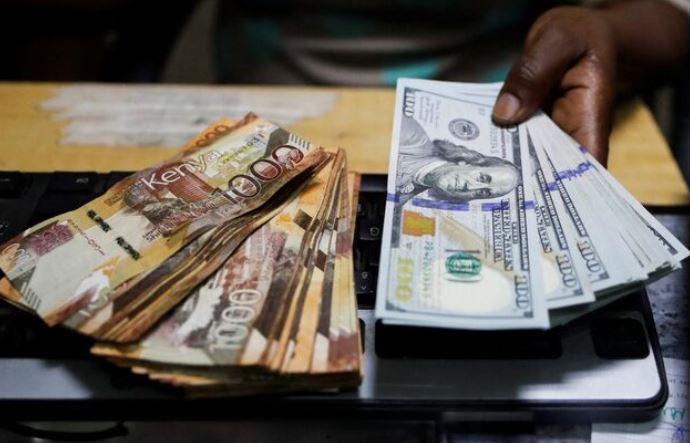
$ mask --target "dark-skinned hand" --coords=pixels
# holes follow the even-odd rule
[[[559,7],[551,10],[542,15],[533,25],[527,36],[523,52],[509,73],[494,108],[493,119],[498,124],[504,125],[517,124],[527,119],[538,109],[545,108],[555,123],[584,146],[602,163],[606,164],[610,123],[610,111],[615,94],[616,64],[615,39],[607,20],[603,18],[598,10],[576,7]]]
[[[611,117],[610,112],[616,92],[624,89],[621,85],[640,86],[646,83],[670,82],[673,76],[679,74],[690,53],[690,21],[686,10],[680,9],[668,1],[648,0],[610,0],[599,4],[596,9],[581,7],[559,7],[546,12],[534,23],[527,37],[523,53],[510,71],[494,109],[493,117],[496,123],[507,125],[520,123],[528,118],[538,109],[543,108],[559,126],[584,146],[602,163],[606,164]]]

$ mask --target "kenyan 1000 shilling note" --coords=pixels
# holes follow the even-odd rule
[[[133,278],[155,268],[191,241],[223,224],[260,207],[293,178],[324,159],[313,157],[321,150],[269,122],[250,114],[238,123],[220,120],[197,137],[178,155],[167,161],[129,176],[115,185],[102,196],[74,211],[57,216],[27,230],[0,247],[0,267],[23,298],[21,303],[33,309],[49,324],[56,324],[87,308],[90,315],[97,315],[99,305],[108,305],[113,290]]]
[[[185,302],[177,307],[171,316],[154,328],[136,345],[118,346],[114,344],[97,345],[93,350],[105,356],[191,366],[206,365],[256,365],[266,350],[270,327],[278,318],[277,312],[295,296],[287,289],[300,262],[306,260],[299,255],[311,252],[302,244],[313,219],[309,214],[316,214],[322,204],[323,197],[327,190],[328,178],[334,171],[332,162],[316,176],[314,181],[299,194],[275,217],[253,233],[215,273],[192,292]]]
[[[111,359],[118,364],[157,381],[185,387],[193,395],[225,395],[343,387],[358,384],[361,374],[361,355],[355,299],[352,284],[351,246],[352,242],[352,220],[355,211],[352,196],[358,185],[357,177],[346,173],[344,150],[337,150],[333,158],[274,218],[251,234],[221,267],[139,342],[120,345],[111,342],[95,344],[91,352]],[[275,369],[268,368],[274,359],[267,359],[273,330],[295,334],[285,342]],[[302,264],[312,261],[311,273],[304,273]],[[292,322],[279,313],[293,309]]]

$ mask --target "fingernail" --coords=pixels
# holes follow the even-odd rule
[[[493,115],[494,119],[500,122],[512,122],[520,109],[520,101],[517,97],[510,93],[504,92],[499,97],[493,109]]]

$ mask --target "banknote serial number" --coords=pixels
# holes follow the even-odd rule
[[[88,212],[87,210],[87,216],[97,224],[104,232],[108,232],[112,229],[110,225],[101,217],[93,210],[89,210]]]
[[[70,219],[66,220],[70,225],[76,231],[86,240],[87,244],[102,256],[106,255],[97,241],[89,237],[75,222]]]
[[[116,242],[132,259],[137,260],[141,258],[141,254],[133,247],[121,236],[117,236],[115,239]],[[93,210],[87,210],[87,216],[97,224],[104,232],[108,232],[112,230],[111,226],[101,217]]]

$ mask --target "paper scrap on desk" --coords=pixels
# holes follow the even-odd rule
[[[650,422],[627,424],[616,424],[610,423],[594,424],[592,428],[592,443],[625,442],[672,442],[677,443],[690,441],[690,398],[689,394],[690,380],[689,365],[687,360],[665,358],[664,362],[669,386],[669,398],[658,418]]]
[[[690,360],[690,299],[686,296],[690,288],[690,269],[684,267],[676,272],[648,286],[647,290],[658,333],[663,356],[672,358]],[[657,218],[665,226],[684,244],[690,244],[690,215],[682,214],[658,214]]]
[[[336,95],[331,92],[304,92],[280,90],[249,90],[245,91],[173,86],[135,86],[74,85],[59,88],[54,96],[41,104],[42,108],[54,113],[54,118],[68,121],[61,134],[60,145],[101,144],[111,146],[159,146],[177,148],[222,116],[238,118],[244,115],[247,109],[251,109],[282,126],[287,126],[301,119],[316,117],[330,110],[334,106]]]

